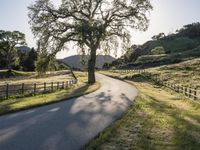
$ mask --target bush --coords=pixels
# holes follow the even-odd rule
[[[155,48],[151,50],[151,54],[154,55],[166,54],[165,53],[165,49],[161,46],[157,47],[155,47]]]

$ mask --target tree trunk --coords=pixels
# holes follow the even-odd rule
[[[92,50],[91,48],[90,57],[88,63],[88,83],[91,84],[95,83],[96,82],[95,75],[95,71],[96,57],[96,50],[94,47]]]
[[[8,73],[11,73],[12,71],[11,65],[11,61],[10,58],[11,60],[10,56],[11,54],[9,49],[7,56],[6,60],[7,58],[7,67]]]

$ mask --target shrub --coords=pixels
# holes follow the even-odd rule
[[[151,50],[151,54],[154,55],[166,54],[165,53],[165,49],[161,46],[157,47],[155,47],[155,48]]]

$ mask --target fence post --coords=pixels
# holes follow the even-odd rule
[[[59,82],[57,82],[57,91],[59,88]]]
[[[197,98],[197,87],[195,87],[194,90],[194,100],[198,99]]]
[[[36,95],[36,83],[34,83],[34,95]]]
[[[189,97],[193,96],[192,95],[192,91],[190,86],[189,88]]]
[[[8,100],[9,94],[9,84],[6,84],[6,97]]]
[[[62,89],[64,89],[64,82],[62,82]]]
[[[174,89],[177,93],[177,86],[178,85],[174,84]]]
[[[182,84],[181,86],[181,93],[185,94],[184,93],[184,88]]]
[[[66,81],[66,88],[68,88],[68,81]]]
[[[46,93],[46,82],[44,82],[44,93]]]
[[[177,85],[177,86],[177,90],[179,93],[180,89],[179,85]]]
[[[51,82],[51,92],[53,92],[53,82]]]
[[[183,93],[187,96],[188,95],[187,92],[187,88],[186,86],[184,92],[186,93]]]
[[[24,83],[22,83],[21,92],[23,96],[24,93]]]

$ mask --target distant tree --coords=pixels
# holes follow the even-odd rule
[[[152,8],[149,0],[81,0],[62,0],[60,6],[56,7],[52,4],[50,0],[37,0],[34,4],[29,7],[29,14],[30,22],[34,35],[38,37],[41,42],[44,43],[43,45],[47,46],[52,55],[54,55],[59,51],[66,47],[71,42],[76,42],[79,48],[85,51],[89,51],[90,57],[88,64],[88,83],[95,83],[95,73],[96,54],[98,49],[108,50],[111,49],[117,49],[120,45],[124,46],[129,44],[130,38],[130,29],[146,30],[148,26],[147,12],[149,12]],[[120,40],[122,44],[117,44]]]
[[[51,56],[49,60],[48,66],[48,70],[51,71],[56,71],[57,69],[58,64],[56,60],[56,58]]]
[[[24,45],[26,44],[25,39],[25,35],[22,33],[18,31],[12,31],[14,32],[8,31],[0,30],[0,47],[2,48],[0,48],[3,52],[3,56],[5,57],[6,65],[8,70],[11,71],[11,65],[14,61],[16,59],[14,59],[16,55],[16,50],[15,46],[18,45]]]
[[[104,63],[103,68],[104,69],[109,69],[111,64],[112,63]]]
[[[164,33],[160,33],[157,35],[155,35],[151,38],[154,40],[159,40],[165,37],[165,34]]]
[[[182,29],[181,27],[181,29],[176,31],[178,34],[178,35],[182,36],[186,36],[190,38],[195,38],[200,37],[200,22],[196,22],[198,23],[187,24],[189,25],[184,25]]]
[[[29,61],[27,63],[27,70],[30,71],[34,71],[35,69],[35,63],[37,59],[38,55],[35,49],[33,47],[28,54],[28,59]]]
[[[35,69],[35,62],[37,59],[37,53],[33,47],[30,51],[26,51],[22,53],[20,51],[18,54],[19,58],[19,62],[21,69],[21,70],[26,71],[34,71]]]
[[[48,70],[49,65],[50,57],[48,53],[46,48],[45,47],[43,48],[40,47],[41,45],[39,41],[36,43],[38,44],[37,51],[38,56],[37,58],[37,62],[36,60],[35,65],[36,69],[35,67],[36,72],[38,72],[38,74],[43,74],[47,72]]]
[[[6,63],[7,65],[6,60],[6,56],[5,58],[6,54],[6,49],[5,51],[6,47],[6,43],[5,45],[4,42],[1,42],[0,45],[0,69],[5,69],[6,67]]]

